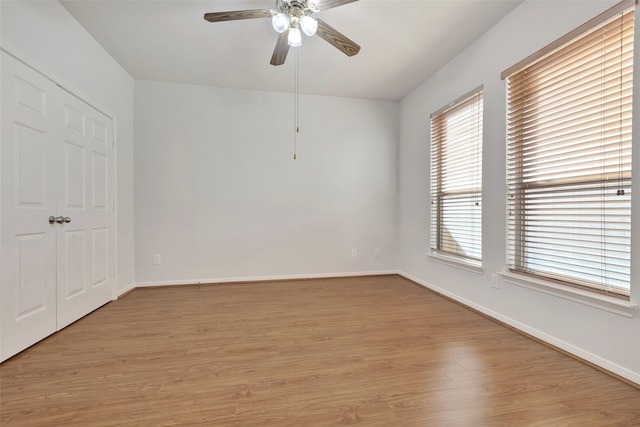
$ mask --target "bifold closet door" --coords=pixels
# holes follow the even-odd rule
[[[1,282],[0,295],[0,360],[4,360],[110,301],[113,297],[115,257],[114,166],[113,124],[111,119],[59,87],[42,75],[2,51],[2,147],[0,153],[1,171],[0,250]]]
[[[110,119],[65,91],[61,91],[63,119],[62,160],[59,168],[61,173],[57,196],[57,215],[62,216],[66,221],[57,228],[57,304],[57,329],[62,328],[112,299],[114,244],[114,219],[112,190],[113,174],[113,127]]]
[[[1,245],[0,253],[1,281],[0,349],[3,360],[56,331],[56,224],[49,224],[48,217],[56,214],[56,203],[55,168],[51,166],[58,162],[60,134],[58,124],[62,119],[61,109],[55,107],[57,87],[50,81],[3,52],[1,57],[2,127],[1,167],[1,209],[0,213]]]

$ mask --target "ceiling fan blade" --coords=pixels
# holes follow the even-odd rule
[[[255,9],[253,10],[227,11],[228,12],[213,12],[204,14],[204,19],[210,22],[220,22],[234,20],[250,19],[259,18],[268,18],[272,17],[273,11],[266,9]]]
[[[288,37],[289,29],[279,35],[270,63],[271,65],[278,66],[284,64],[289,50]]]
[[[315,8],[319,11],[321,11],[340,6],[353,2],[358,1],[356,0],[314,0],[313,2],[315,6]]]
[[[317,35],[344,53],[348,56],[353,56],[359,53],[361,47],[341,33],[321,20],[317,19],[318,24]]]

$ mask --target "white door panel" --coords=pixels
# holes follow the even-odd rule
[[[108,209],[112,188],[110,184],[113,175],[109,160],[113,158],[111,139],[113,129],[111,120],[68,93],[63,93],[63,137],[64,157],[62,169],[64,176],[58,199],[58,213],[71,221],[59,227],[58,248],[58,308],[57,327],[60,329],[111,300],[113,279],[109,272],[112,268],[112,255],[114,212]]]
[[[109,270],[110,266],[109,248],[110,236],[112,232],[108,227],[94,227],[92,230],[92,250],[91,254],[92,266],[92,270],[91,283],[94,288],[101,287],[106,287],[110,288],[109,284],[110,278]]]
[[[64,208],[68,210],[79,210],[81,211],[86,209],[86,149],[81,145],[68,141],[63,142],[64,160],[64,165],[63,169],[64,177]]]
[[[1,269],[0,306],[0,354],[3,360],[54,332],[56,323],[56,226],[48,224],[48,217],[55,214],[55,185],[54,172],[50,165],[56,162],[58,135],[55,124],[57,120],[54,104],[57,87],[47,79],[2,52],[2,116],[1,177],[0,244],[0,265]]]
[[[94,211],[107,211],[109,207],[108,199],[109,191],[109,164],[107,155],[94,151],[92,154],[92,178],[91,182],[92,200],[92,207]]]
[[[51,254],[47,251],[50,245],[46,242],[47,238],[46,233],[32,233],[23,235],[14,235],[14,252],[13,256],[17,261],[13,271],[16,287],[14,296],[13,317],[15,321],[20,321],[47,309],[51,305],[47,299],[46,284],[50,282],[48,275],[50,271],[48,259]]]

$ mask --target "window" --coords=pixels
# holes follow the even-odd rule
[[[475,266],[480,266],[482,254],[482,210],[481,206],[482,188],[482,143],[483,121],[483,95],[482,88],[478,88],[431,115],[431,252],[436,255],[452,256]]]
[[[508,267],[512,271],[618,296],[628,297],[630,289],[632,104],[634,16],[633,1],[625,1],[612,8],[579,29],[580,34],[570,33],[570,40],[564,38],[542,51],[542,55],[514,72],[506,71],[507,76],[508,168]]]

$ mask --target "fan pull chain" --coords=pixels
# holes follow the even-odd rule
[[[294,145],[293,149],[294,149],[293,159],[296,160],[297,158],[297,135],[299,132],[299,60],[298,49],[294,49],[294,61],[295,59],[294,68]]]

